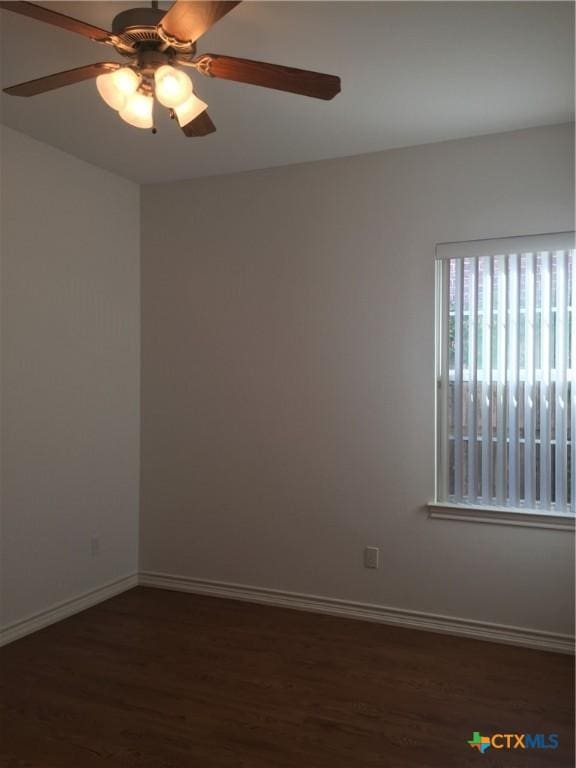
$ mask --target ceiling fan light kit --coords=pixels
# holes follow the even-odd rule
[[[196,137],[208,135],[216,130],[207,112],[207,104],[195,95],[191,79],[180,67],[190,67],[206,77],[225,79],[327,100],[332,99],[340,90],[340,79],[336,76],[233,57],[211,54],[196,55],[196,41],[217,22],[240,3],[213,0],[176,0],[167,12],[159,10],[155,1],[151,7],[130,9],[122,12],[114,18],[110,32],[32,3],[0,0],[0,8],[50,24],[112,47],[129,61],[123,66],[116,62],[104,62],[81,67],[23,83],[3,90],[10,95],[29,97],[95,77],[98,92],[107,105],[116,111],[124,121],[137,128],[154,130],[154,98],[169,110],[185,136]]]
[[[143,77],[139,70],[135,70],[130,67],[123,67],[97,77],[96,84],[99,93],[106,104],[119,113],[120,117],[132,126],[145,129],[153,128],[153,109],[154,105],[153,92],[160,104],[170,109],[171,114],[175,114],[181,127],[197,117],[208,105],[194,95],[192,82],[186,73],[166,64],[161,64],[154,72],[153,83],[150,78]]]

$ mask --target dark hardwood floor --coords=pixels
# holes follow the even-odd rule
[[[574,761],[573,728],[573,663],[570,657],[319,615],[145,588],[138,588],[1,649],[2,702],[1,765],[11,768],[379,768],[553,767],[572,768]],[[472,733],[558,733],[559,749],[489,750],[483,755],[467,745]]]

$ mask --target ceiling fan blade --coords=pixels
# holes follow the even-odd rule
[[[26,82],[4,89],[4,92],[10,95],[25,97],[29,97],[83,81],[114,70],[119,68],[120,64],[109,62],[104,63],[98,63],[76,68]]]
[[[113,35],[108,31],[60,13],[48,9],[30,2],[11,1],[5,1],[0,2],[0,8],[14,12],[61,28],[81,35],[90,39],[106,43],[112,41]]]
[[[239,58],[212,54],[206,54],[196,58],[194,62],[198,70],[204,74],[213,77],[241,82],[326,100],[330,100],[340,92],[340,78],[336,76]]]
[[[195,42],[218,21],[240,4],[241,0],[228,2],[205,0],[177,0],[170,8],[159,25],[158,30],[163,38],[177,47],[190,44]]]
[[[180,128],[187,137],[201,137],[207,135],[216,131],[216,128],[214,124],[206,111],[204,111],[196,118]]]

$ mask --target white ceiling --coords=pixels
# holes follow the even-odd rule
[[[244,2],[211,30],[200,42],[199,52],[224,53],[336,74],[342,77],[342,93],[329,102],[194,75],[196,92],[207,102],[218,132],[205,138],[185,138],[163,111],[157,118],[158,135],[130,127],[102,102],[92,81],[27,99],[1,96],[1,122],[113,172],[144,183],[196,177],[364,153],[384,149],[572,120],[574,116],[574,7],[568,2]],[[95,61],[121,60],[111,48],[2,10],[2,87]],[[147,3],[89,2],[47,2],[43,5],[107,28],[116,12]]]

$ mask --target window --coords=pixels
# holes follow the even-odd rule
[[[574,379],[576,364],[576,295],[574,233],[445,244],[437,246],[437,501],[455,504],[573,514],[576,507],[576,452],[572,446],[576,430],[576,394]]]

